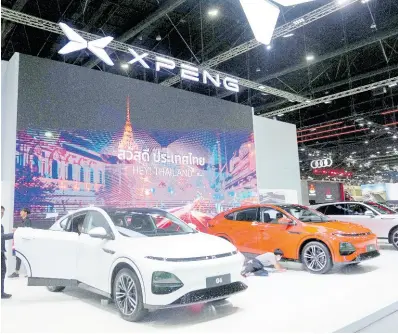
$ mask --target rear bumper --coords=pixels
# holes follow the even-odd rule
[[[165,309],[181,307],[198,304],[211,302],[223,299],[230,297],[247,289],[248,287],[247,285],[241,282],[235,282],[233,283],[217,287],[198,290],[189,292],[176,300],[172,303],[167,305],[151,305],[145,304],[144,308],[152,310],[161,309]]]

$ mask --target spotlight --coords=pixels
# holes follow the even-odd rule
[[[311,54],[310,54],[306,56],[306,60],[309,62],[315,60],[315,56]]]
[[[367,140],[366,139],[365,144],[368,144],[370,142]]]
[[[217,17],[219,13],[219,10],[215,8],[208,10],[208,15],[211,17]]]
[[[270,44],[266,46],[267,51],[268,50],[271,50],[272,48],[272,46]]]
[[[122,65],[121,63],[121,68],[124,69],[128,69],[129,68],[129,64],[125,63],[123,63]]]
[[[256,72],[261,72],[261,71],[260,67],[257,67],[256,70]]]
[[[161,41],[162,39],[160,35],[157,35],[156,37],[156,41]]]
[[[266,86],[261,85],[257,88],[262,89],[266,88],[264,87]]]
[[[47,131],[47,133],[46,131],[44,135],[46,136],[44,137],[51,138],[53,137],[53,133],[49,131]]]
[[[283,115],[285,114],[279,114],[276,116],[281,117],[285,116]]]
[[[287,38],[294,36],[294,33],[290,33],[288,34],[287,34],[282,37]]]
[[[397,139],[397,135],[395,135],[394,134],[393,139]]]

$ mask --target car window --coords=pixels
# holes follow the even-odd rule
[[[87,212],[80,212],[75,214],[74,214],[70,217],[66,228],[65,231],[78,233],[78,227],[79,225],[83,225]]]
[[[366,211],[369,211],[369,209],[363,205],[361,204],[347,204],[347,214],[352,215],[364,215]]]
[[[86,218],[84,222],[83,227],[82,233],[88,233],[94,228],[99,227],[103,227],[109,235],[113,232],[112,231],[109,224],[107,220],[101,212],[95,211],[90,211],[86,216]]]
[[[338,204],[336,205],[329,205],[324,208],[326,208],[325,212],[318,210],[319,211],[327,215],[347,215],[347,209],[345,204]]]
[[[258,220],[258,208],[250,208],[252,209],[247,209],[236,212],[235,220],[238,221],[243,221],[252,222]]]
[[[316,208],[316,211],[320,212],[324,214],[328,214],[326,212],[329,206],[323,206]]]
[[[109,216],[115,224],[116,229],[123,235],[129,237],[134,237],[138,235],[151,237],[156,236],[181,235],[193,233],[197,233],[197,231],[175,216],[165,211],[153,209],[154,210],[148,209],[143,212],[126,209],[127,210],[119,210],[116,212],[108,212]]]
[[[234,213],[230,213],[226,215],[225,214],[225,219],[230,220],[234,220]]]
[[[280,219],[282,218],[286,218],[286,216],[281,212],[275,209],[271,208],[261,208],[260,215],[261,222],[267,223],[278,224]]]

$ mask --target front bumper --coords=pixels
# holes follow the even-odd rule
[[[186,294],[176,300],[172,303],[167,305],[151,305],[145,304],[144,308],[152,310],[173,308],[187,306],[196,304],[201,303],[206,303],[219,300],[224,299],[241,292],[247,289],[247,285],[241,282],[235,282],[223,286],[193,291]]]
[[[359,255],[353,260],[350,262],[348,263],[351,264],[359,263],[361,262],[375,258],[379,256],[380,256],[380,252],[378,250],[374,250],[369,252],[363,253]]]
[[[247,288],[246,279],[240,274],[244,263],[244,256],[239,253],[232,256],[201,261],[183,262],[173,262],[150,260],[146,259],[145,264],[143,262],[140,267],[144,285],[144,303],[146,308],[151,309],[156,309],[176,307],[206,302],[220,299],[224,299],[236,293],[243,291]],[[184,285],[176,291],[166,294],[154,294],[151,289],[152,279],[152,272],[159,271],[169,272],[176,276]],[[207,278],[212,278],[224,275],[230,275],[230,280],[215,288],[207,284]]]

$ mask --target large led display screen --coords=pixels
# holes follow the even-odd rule
[[[21,55],[19,75],[18,110],[16,157],[15,213],[25,206],[32,209],[32,219],[40,226],[48,226],[48,222],[65,213],[90,205],[125,207],[155,207],[169,210],[186,221],[197,225],[200,230],[206,230],[206,223],[211,217],[225,209],[257,200],[257,185],[252,116],[251,108],[204,96],[111,74],[57,62]]]

